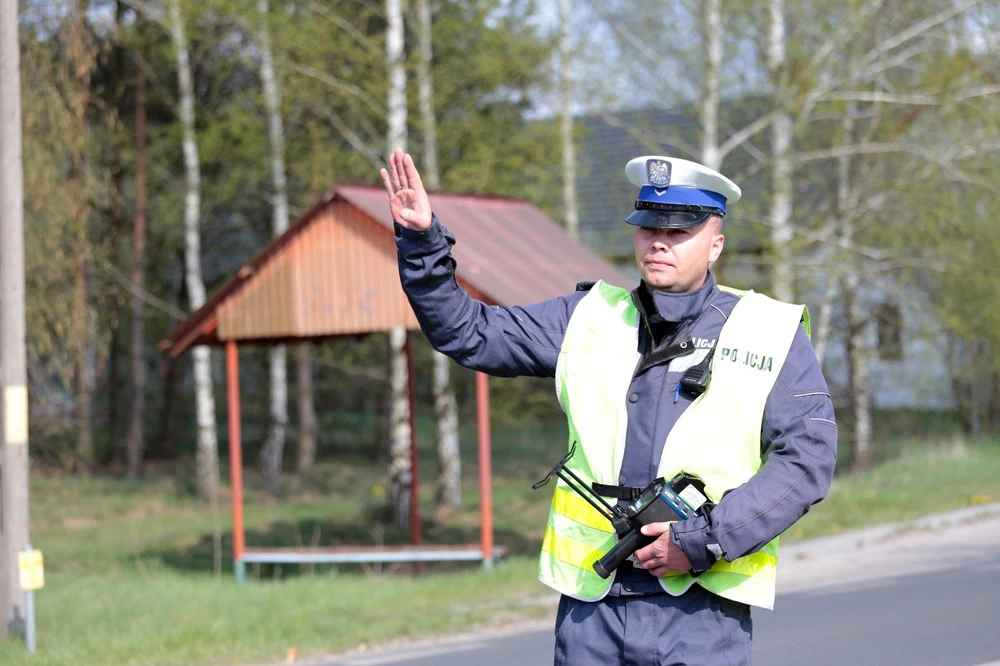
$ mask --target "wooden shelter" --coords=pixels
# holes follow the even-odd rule
[[[365,334],[400,327],[419,329],[399,282],[393,225],[385,192],[381,187],[344,185],[327,192],[321,200],[242,268],[198,310],[185,320],[161,344],[161,349],[175,358],[196,344],[225,346],[233,523],[234,565],[237,578],[242,580],[247,562],[319,562],[481,560],[489,567],[495,555],[492,527],[488,383],[485,375],[477,372],[476,383],[481,505],[481,543],[467,546],[422,546],[418,511],[412,371],[410,377],[411,454],[412,458],[411,545],[406,547],[261,549],[245,546],[243,515],[238,348],[240,344],[269,345]],[[573,291],[578,281],[602,279],[619,285],[629,285],[630,278],[569,236],[530,203],[502,198],[436,193],[429,196],[434,211],[459,239],[453,249],[459,284],[472,296],[491,305],[529,304]],[[408,338],[406,351],[412,368]]]

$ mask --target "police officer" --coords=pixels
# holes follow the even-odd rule
[[[616,543],[609,523],[564,485],[555,489],[540,559],[539,579],[562,593],[556,620],[555,665],[749,665],[751,661],[751,606],[773,608],[778,552],[777,538],[827,493],[835,465],[837,430],[829,392],[808,337],[808,314],[804,307],[717,286],[710,268],[724,250],[723,217],[742,192],[730,179],[697,163],[666,156],[642,156],[628,162],[625,175],[640,191],[626,222],[634,226],[634,252],[642,282],[631,290],[601,282],[580,284],[577,292],[525,307],[488,307],[459,289],[449,248],[456,240],[433,214],[412,157],[397,150],[381,173],[394,219],[402,285],[431,345],[466,367],[500,376],[553,376],[576,451],[568,466],[598,491],[625,504],[654,479],[683,473],[700,480],[715,506],[707,515],[642,528],[651,541],[605,581],[591,566]],[[710,370],[710,382],[697,382],[698,369]]]

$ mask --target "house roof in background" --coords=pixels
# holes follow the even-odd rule
[[[697,152],[700,148],[700,130],[694,108],[684,107],[673,110],[648,108],[582,116],[575,121],[580,129],[577,187],[581,239],[592,247],[598,247],[612,260],[627,264],[632,263],[631,228],[623,222],[625,217],[632,209],[638,191],[625,178],[625,164],[639,155],[662,154],[698,161]],[[749,223],[759,211],[761,192],[756,181],[745,178],[755,160],[743,146],[725,156],[721,172],[734,179],[743,190],[743,198],[730,212],[726,219]],[[721,141],[735,128],[741,128],[760,117],[767,108],[763,101],[753,98],[724,101],[720,107]],[[739,228],[728,225],[729,254],[758,251],[760,243],[756,239],[764,230],[763,226],[740,224]]]
[[[625,178],[625,164],[636,156],[649,154],[686,155],[671,144],[672,137],[697,137],[698,126],[692,118],[679,113],[660,109],[644,109],[579,117],[576,122],[582,127],[578,160],[577,193],[581,238],[592,247],[601,247],[607,256],[629,260],[632,255],[632,228],[623,221],[632,209],[638,190]]]

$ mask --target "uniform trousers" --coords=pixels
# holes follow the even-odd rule
[[[560,599],[556,620],[554,666],[751,666],[752,623],[749,606],[720,597],[695,584],[687,592],[676,597],[665,592],[640,596],[608,596],[597,602],[583,602],[564,595]]]

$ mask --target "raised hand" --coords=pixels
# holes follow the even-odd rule
[[[430,203],[419,174],[409,153],[404,154],[402,150],[398,149],[389,158],[389,172],[384,168],[379,171],[389,197],[390,209],[393,217],[401,226],[416,231],[423,231],[430,227],[432,220]]]

